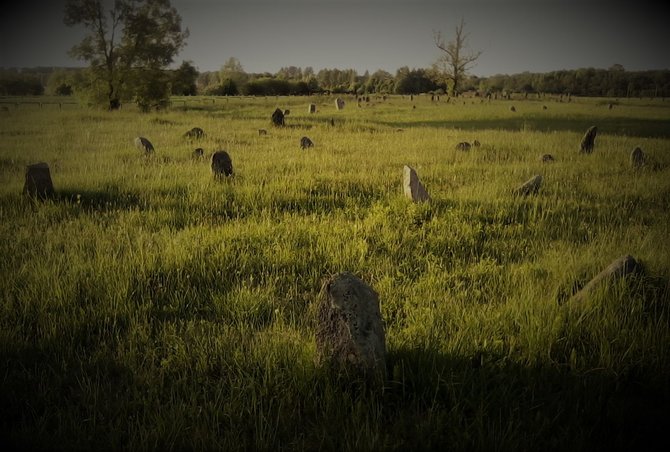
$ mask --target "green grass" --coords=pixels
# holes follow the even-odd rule
[[[0,113],[0,444],[26,449],[413,450],[598,450],[650,448],[667,433],[670,382],[670,102],[621,99],[611,111],[603,99],[514,101],[517,113],[509,112],[510,101],[432,103],[423,95],[411,100],[395,96],[358,107],[351,97],[343,111],[335,111],[334,98],[238,98],[176,102],[170,112],[139,114],[131,108],[112,113],[85,109],[24,106]],[[378,389],[315,366],[315,301],[324,278],[345,269],[361,277],[378,292],[386,328],[388,381]],[[564,300],[614,259],[630,253],[644,265],[646,274],[603,287],[577,306]],[[56,190],[54,199],[36,203],[21,196],[25,165],[47,161]],[[230,152],[236,176],[223,182],[212,179],[207,160],[192,160],[194,147]],[[402,196],[402,166],[414,166],[431,196],[430,203],[414,205]],[[545,179],[537,196],[514,198],[512,189],[536,173]],[[578,154],[580,137],[591,124],[600,127],[593,155]],[[268,118],[276,107],[291,109],[285,129],[271,128]],[[651,160],[644,169],[632,170],[627,157],[639,145]],[[157,150],[148,159],[132,146],[138,134],[149,138]],[[181,135],[194,126],[204,128],[207,138],[192,144]],[[481,141],[469,152],[455,151],[458,141]],[[316,147],[304,151],[298,146],[302,135],[310,136]],[[539,163],[544,153],[554,154],[555,164]],[[309,102],[317,103],[318,114],[307,114]]]

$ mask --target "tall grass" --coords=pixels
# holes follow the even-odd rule
[[[505,101],[432,102],[420,95],[414,99],[393,97],[336,111],[332,98],[230,98],[143,115],[131,110],[111,113],[79,109],[20,108],[0,113],[0,338],[2,443],[26,449],[55,449],[496,450],[583,450],[651,447],[666,432],[670,374],[670,153],[670,107],[663,101],[623,101],[610,111],[599,99],[574,99],[568,103],[515,100],[516,114]],[[323,279],[345,269],[361,276],[379,293],[387,340],[389,380],[376,390],[314,366],[315,300]],[[632,253],[644,265],[646,274],[602,287],[578,305],[565,301],[614,258]],[[21,197],[25,165],[41,161],[49,163],[56,190],[54,199],[39,203]],[[230,152],[236,176],[224,181],[213,180],[206,161],[190,158],[194,147]],[[401,196],[402,166],[413,165],[433,199],[415,206]],[[534,174],[542,174],[545,182],[537,196],[514,198],[510,191]],[[580,137],[591,124],[600,126],[593,155],[578,154]],[[630,168],[627,154],[639,144],[651,160],[641,171]],[[271,128],[268,119],[276,107],[291,109],[284,129]],[[134,136],[150,138],[157,151],[148,158],[132,146]],[[202,141],[190,142],[181,135],[196,125],[208,134]],[[455,151],[456,142],[477,140],[482,144],[468,152]],[[305,134],[316,146],[303,152],[298,145]],[[542,165],[540,155],[553,154],[557,162]],[[307,103],[317,103],[318,114],[308,115]]]

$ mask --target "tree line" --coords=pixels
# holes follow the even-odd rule
[[[232,58],[218,71],[199,72],[190,62],[183,62],[177,69],[164,71],[164,78],[168,81],[170,95],[247,95],[251,96],[294,95],[307,95],[328,93],[361,95],[372,94],[412,94],[429,93],[442,94],[448,92],[448,87],[431,68],[411,69],[403,66],[394,74],[381,70],[359,74],[353,69],[322,69],[317,72],[310,67],[303,68],[292,66],[282,68],[275,73],[246,73],[236,59]],[[465,76],[461,83],[460,94],[486,96],[490,94],[523,93],[566,94],[591,97],[670,97],[670,70],[627,71],[619,64],[606,69],[587,68],[539,73],[525,72],[511,75],[501,74],[487,77]],[[7,96],[40,95],[76,95],[78,87],[85,79],[84,68],[39,68],[0,69],[0,95]]]

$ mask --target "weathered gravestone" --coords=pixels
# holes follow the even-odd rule
[[[630,154],[630,163],[633,168],[639,168],[643,166],[646,162],[646,157],[644,153],[640,147],[636,147]]]
[[[514,189],[513,194],[520,195],[524,196],[537,193],[542,183],[543,179],[541,175],[535,175],[527,181],[521,185]]]
[[[309,148],[314,146],[314,144],[308,137],[304,136],[303,136],[300,141],[300,145],[301,149],[304,149]]]
[[[403,171],[403,187],[405,196],[415,202],[421,202],[428,201],[430,198],[425,188],[421,182],[415,170],[408,166],[404,166]]]
[[[185,138],[194,139],[200,139],[204,137],[205,135],[204,130],[198,127],[195,127],[185,133],[184,136]]]
[[[340,98],[336,98],[335,102],[336,108],[337,110],[341,110],[344,108],[345,104],[344,100]]]
[[[316,351],[316,361],[321,365],[328,365],[340,370],[357,375],[386,377],[386,357],[385,334],[379,304],[378,294],[365,282],[349,272],[343,272],[333,276],[323,284],[317,302]]]
[[[456,145],[456,150],[462,151],[466,151],[470,150],[471,146],[470,143],[466,142],[461,142]]]
[[[272,124],[279,127],[284,126],[285,123],[284,118],[284,114],[281,109],[277,108],[273,113],[271,117]]]
[[[594,148],[595,140],[597,133],[597,126],[591,126],[586,132],[581,141],[580,146],[580,153],[591,153]]]
[[[26,167],[24,188],[23,189],[23,193],[28,196],[42,199],[46,199],[54,194],[54,189],[48,164],[44,162],[40,162],[38,163],[29,165]]]
[[[317,109],[317,108],[316,104],[309,104],[308,107],[308,113],[311,114],[316,113]]]
[[[232,161],[228,153],[224,150],[220,150],[213,153],[211,159],[211,167],[212,173],[215,178],[227,177],[233,175],[233,170]]]
[[[140,150],[144,151],[147,154],[154,152],[154,148],[151,142],[147,139],[143,137],[136,137],[134,140],[135,147]]]
[[[586,284],[582,289],[569,299],[574,302],[583,300],[590,293],[603,284],[610,282],[614,282],[626,276],[636,273],[643,273],[643,268],[631,255],[625,255],[615,260]]]

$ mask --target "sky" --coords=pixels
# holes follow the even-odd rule
[[[618,63],[628,70],[670,69],[670,53],[666,48],[670,40],[670,29],[658,1],[548,0],[258,0],[171,0],[182,19],[182,26],[190,31],[186,47],[176,56],[174,68],[186,59],[201,71],[216,71],[231,57],[238,58],[246,72],[275,72],[286,66],[311,67],[317,72],[323,68],[354,69],[360,73],[382,69],[394,74],[399,67],[427,68],[441,55],[432,38],[437,30],[450,40],[458,23],[464,20],[469,50],[483,52],[470,73],[482,77],[525,72],[543,72],[590,67],[606,68]],[[5,5],[0,20],[0,67],[34,67],[38,66],[77,67],[86,64],[68,57],[68,50],[83,39],[87,31],[82,27],[67,28],[63,22],[64,0],[22,0]]]

